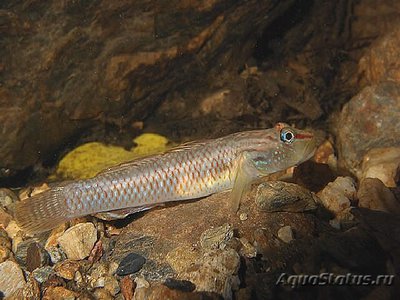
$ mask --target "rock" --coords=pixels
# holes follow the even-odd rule
[[[223,249],[225,248],[227,243],[233,236],[233,230],[232,226],[228,224],[224,224],[224,225],[214,228],[209,229],[203,232],[200,238],[200,243],[203,249]]]
[[[26,263],[27,269],[30,273],[31,272],[37,268],[44,266],[48,264],[50,260],[49,254],[46,251],[43,246],[36,242],[30,244],[27,250]]]
[[[7,229],[5,229],[8,235],[12,240],[12,250],[15,254],[17,252],[18,246],[23,240],[24,233],[14,220],[12,220],[6,228]]]
[[[290,226],[284,226],[279,229],[277,234],[280,239],[286,243],[288,243],[293,240],[293,232]]]
[[[243,198],[241,207],[248,214],[248,218],[245,222],[241,221],[237,214],[232,212],[229,192],[216,194],[197,201],[188,201],[162,208],[149,211],[126,226],[118,236],[111,238],[116,241],[114,246],[104,253],[103,258],[112,261],[119,262],[132,251],[146,257],[146,263],[140,271],[135,274],[136,278],[135,298],[146,295],[153,290],[153,285],[171,278],[189,281],[196,285],[196,291],[200,291],[198,283],[206,289],[214,291],[213,295],[230,296],[230,289],[236,290],[238,286],[238,276],[235,269],[240,265],[239,252],[243,257],[243,261],[248,260],[245,256],[252,257],[256,255],[263,259],[257,261],[257,269],[259,263],[264,264],[277,261],[286,262],[286,256],[290,256],[289,260],[300,254],[280,249],[286,247],[298,249],[297,242],[304,246],[300,251],[309,246],[308,240],[313,238],[318,232],[316,226],[321,221],[312,214],[285,213],[267,213],[259,210],[254,200],[256,192],[256,186],[249,191],[248,196]],[[241,239],[233,237],[227,242],[224,250],[219,249],[211,250],[203,248],[200,244],[201,237],[212,228],[224,228],[226,224],[230,224],[230,230],[221,230],[226,233],[233,229]],[[281,224],[289,225],[296,234],[296,240],[287,245],[275,236]],[[255,228],[265,232],[265,241],[254,235]],[[254,265],[252,259],[244,268],[246,272]],[[210,260],[217,260],[216,267],[210,265]],[[267,270],[268,266],[262,265],[262,271]],[[317,228],[327,228],[325,225]],[[169,224],[161,227],[160,224]],[[224,268],[224,264],[230,265]],[[191,297],[196,296],[192,292]],[[146,285],[142,283],[145,279]],[[150,288],[148,282],[152,283]]]
[[[257,253],[257,252],[256,248],[245,238],[243,237],[239,239],[241,243],[242,246],[239,251],[240,255],[248,258],[252,258],[256,257]]]
[[[164,285],[171,289],[174,289],[179,290],[185,292],[191,292],[195,290],[196,286],[191,282],[187,280],[179,280],[172,278],[167,278],[164,283]]]
[[[240,213],[239,218],[241,221],[246,221],[248,218],[248,214],[246,213]]]
[[[25,281],[23,273],[21,269],[17,263],[10,261],[5,261],[0,264],[0,292],[6,297],[10,295],[19,289],[24,287]]]
[[[382,181],[376,178],[366,178],[361,181],[359,189],[357,193],[358,203],[359,207],[369,208],[369,209],[382,211],[395,214],[400,214],[400,203],[395,197],[388,187],[385,186]]]
[[[118,282],[116,278],[112,276],[106,276],[104,280],[104,289],[110,293],[110,295],[114,297],[116,294],[120,292],[120,287]]]
[[[377,40],[366,50],[364,55],[359,62],[359,73],[368,84],[375,84],[385,80],[392,80],[396,82],[400,82],[400,74],[399,70],[400,66],[400,55],[398,51],[400,36],[400,29],[396,26],[389,26],[392,30],[387,34],[383,35],[383,37]]]
[[[167,253],[166,258],[167,263],[178,273],[184,272],[185,271],[191,267],[198,261],[200,257],[200,253],[199,252],[196,248],[188,246],[182,246],[174,249]]]
[[[33,271],[32,274],[35,280],[41,284],[47,281],[48,278],[55,273],[52,267],[48,266],[43,266],[45,267],[38,268]]]
[[[95,299],[100,300],[113,300],[114,298],[108,291],[103,288],[97,288],[94,292]]]
[[[366,178],[377,178],[381,180],[387,187],[396,187],[398,182],[400,181],[400,147],[389,147],[387,148],[376,148],[372,149],[366,153],[363,159],[361,170],[357,174],[359,181],[361,181]]]
[[[346,168],[355,173],[358,171],[363,156],[371,149],[379,147],[385,147],[400,146],[400,115],[400,84],[392,81],[384,81],[375,85],[366,87],[357,95],[344,105],[336,124],[336,129],[337,143],[339,154],[339,166]]]
[[[221,250],[212,250],[209,252],[204,254],[203,258],[199,265],[198,269],[180,276],[194,283],[196,287],[196,291],[214,292],[223,296],[224,299],[232,299],[232,290],[238,289],[239,283],[238,272],[240,264],[240,258],[236,251],[229,249]]]
[[[336,214],[342,211],[351,206],[351,202],[354,201],[356,193],[355,183],[353,179],[349,177],[338,177],[334,182],[330,183],[320,192],[317,195],[320,200],[321,204],[330,211]]]
[[[11,245],[12,246],[10,238],[8,236],[7,232],[2,228],[0,228],[0,246],[3,246],[7,248],[11,249]]]
[[[80,260],[88,257],[95,244],[97,240],[97,231],[95,227],[92,223],[80,223],[70,228],[61,235],[58,239],[60,246],[63,250],[69,259]]]
[[[64,260],[67,258],[65,253],[60,248],[56,247],[48,247],[47,249],[50,259],[53,264],[55,264]]]
[[[67,223],[64,223],[51,230],[50,234],[48,237],[44,247],[49,253],[50,251],[50,249],[58,246],[58,240],[67,229]]]
[[[76,272],[78,271],[81,266],[81,262],[76,261],[67,259],[69,260],[67,260],[57,263],[54,267],[54,272],[59,276],[65,279],[69,280],[73,280]]]
[[[41,288],[44,292],[44,290],[49,287],[64,286],[65,288],[66,284],[66,281],[62,278],[54,274],[50,274],[49,278],[41,285]]]
[[[18,196],[12,191],[8,189],[4,188],[0,188],[0,208],[2,208],[3,209],[5,213],[12,215],[13,215],[14,211],[14,208],[15,204],[18,200]]]
[[[43,300],[73,300],[77,299],[78,295],[78,294],[61,286],[51,286],[46,289],[43,296]]]
[[[122,276],[129,275],[137,272],[142,268],[146,261],[146,259],[142,256],[138,254],[134,253],[130,253],[121,261],[116,272],[117,275]]]
[[[28,249],[30,245],[35,243],[39,240],[35,238],[30,238],[28,239],[23,241],[18,244],[17,249],[15,253],[15,256],[16,260],[20,265],[25,266],[26,266],[27,260],[27,255]]]
[[[336,171],[337,169],[337,157],[336,159],[334,148],[332,144],[329,140],[325,140],[322,144],[319,145],[315,152],[314,157],[314,161],[319,164],[327,164],[331,169]]]
[[[32,274],[30,274],[28,278],[27,283],[24,288],[23,291],[23,299],[27,299],[32,300],[40,299],[41,294],[40,289],[40,283],[36,280]]]
[[[316,209],[316,197],[309,191],[299,185],[280,181],[271,181],[263,183],[258,186],[255,200],[258,208],[263,211],[272,212],[282,211],[293,212],[301,212]]]
[[[0,208],[0,226],[3,226],[1,227],[6,228],[11,220],[12,220],[12,216],[6,212],[3,208]]]
[[[139,289],[144,288],[148,288],[150,287],[150,283],[146,280],[145,280],[143,276],[137,276],[134,281],[136,285],[136,288]]]
[[[106,263],[102,262],[98,262],[93,265],[91,269],[90,273],[87,277],[87,281],[90,287],[95,288],[104,287],[106,278],[109,273],[108,265]]]
[[[11,257],[12,256],[11,251],[10,249],[4,246],[1,246],[0,244],[0,263],[4,262],[5,261]]]
[[[103,254],[103,247],[102,240],[98,240],[92,250],[89,256],[88,261],[93,263],[99,261],[101,257]]]
[[[120,289],[124,299],[127,300],[132,300],[133,298],[134,293],[135,285],[132,279],[128,276],[124,276],[120,281]]]

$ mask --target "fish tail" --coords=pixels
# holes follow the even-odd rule
[[[15,217],[17,224],[25,231],[29,233],[37,233],[50,230],[58,225],[67,221],[71,218],[68,213],[69,210],[65,198],[63,191],[64,187],[61,186],[51,189],[19,202],[16,204]]]

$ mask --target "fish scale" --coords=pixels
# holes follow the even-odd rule
[[[280,122],[274,128],[235,133],[218,139],[188,143],[165,153],[132,161],[107,169],[90,179],[61,183],[56,187],[18,203],[16,210],[16,220],[23,229],[30,232],[39,232],[50,229],[58,224],[80,216],[103,212],[129,209],[133,211],[171,201],[178,201],[203,197],[232,188],[232,199],[233,207],[237,207],[243,194],[255,179],[287,168],[310,158],[315,149],[313,134],[292,128]]]

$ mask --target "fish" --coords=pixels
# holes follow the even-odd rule
[[[242,198],[252,184],[260,178],[302,163],[313,156],[316,146],[314,135],[310,132],[297,129],[283,123],[278,123],[273,128],[253,130],[234,133],[220,138],[186,143],[163,153],[133,160],[104,170],[91,178],[62,182],[46,191],[16,203],[15,216],[17,224],[25,231],[32,234],[47,231],[74,218],[105,212],[126,213],[140,211],[166,202],[202,198],[221,191],[231,190],[231,205],[234,212],[238,210]]]

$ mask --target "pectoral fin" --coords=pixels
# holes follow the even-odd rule
[[[238,211],[241,200],[243,196],[247,193],[250,188],[251,184],[254,179],[254,175],[251,170],[255,168],[251,166],[246,152],[241,154],[238,162],[234,184],[231,194],[231,198],[232,208],[235,212]]]

